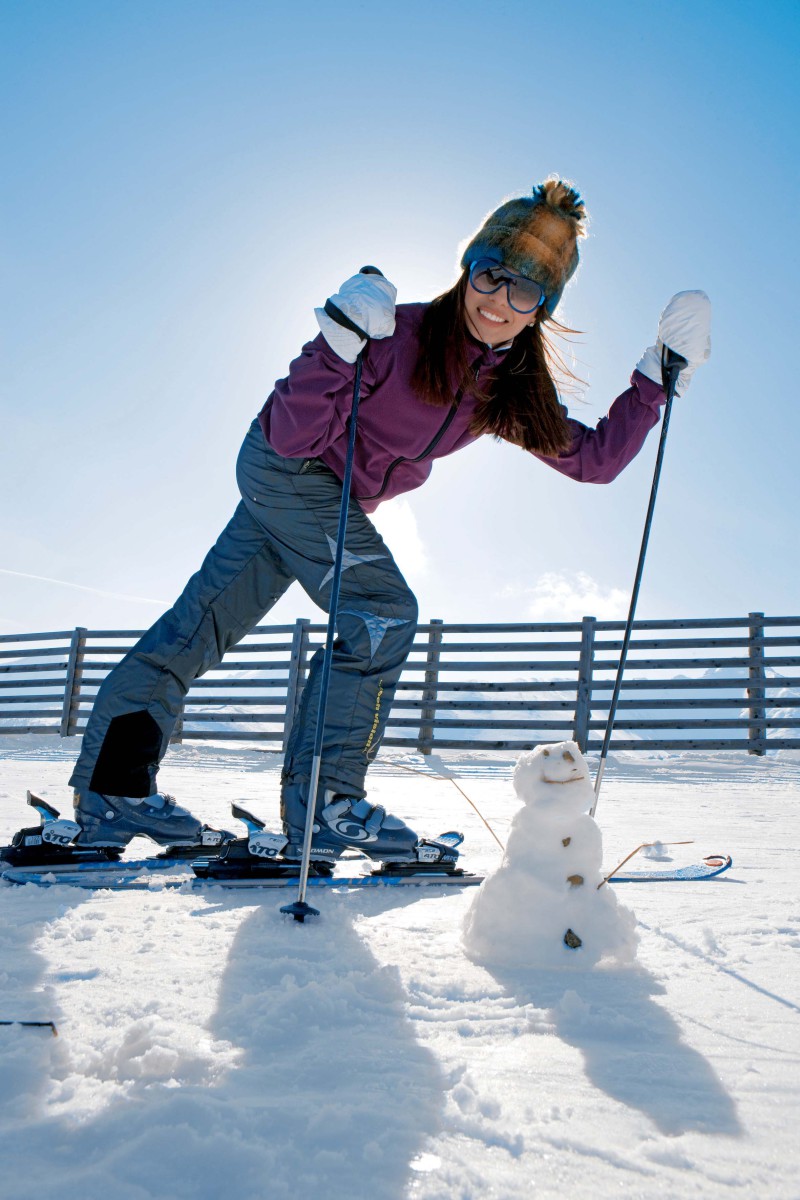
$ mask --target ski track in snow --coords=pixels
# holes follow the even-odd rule
[[[540,971],[483,969],[464,956],[460,928],[472,893],[396,891],[320,894],[321,918],[301,926],[278,914],[287,892],[223,896],[153,890],[128,894],[0,885],[0,1018],[54,1020],[59,1031],[0,1027],[0,1136],[5,1200],[136,1200],[325,1197],[374,1200],[515,1200],[530,1197],[797,1197],[800,903],[797,896],[800,756],[612,754],[598,810],[609,868],[640,842],[695,837],[695,845],[668,850],[675,862],[729,851],[735,866],[715,882],[618,886],[638,919],[640,944],[635,967]],[[512,757],[485,752],[451,752],[429,758],[386,751],[374,766],[370,796],[429,834],[454,826],[466,832],[469,867],[489,871],[499,866],[500,848],[452,783],[431,774],[449,769],[504,841],[518,802],[511,785]],[[229,804],[237,799],[274,824],[280,757],[256,750],[205,745],[174,747],[162,772],[162,784],[209,822],[230,825]],[[29,786],[66,811],[75,741],[17,736],[0,740],[0,834],[4,840],[29,819],[23,796]]]

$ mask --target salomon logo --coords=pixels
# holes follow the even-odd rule
[[[351,820],[349,823],[346,819],[338,820],[333,819],[328,822],[329,828],[343,838],[352,842],[373,842],[377,840],[377,835],[369,833],[365,827],[354,824]]]

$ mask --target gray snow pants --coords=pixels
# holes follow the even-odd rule
[[[245,438],[237,463],[237,480],[242,498],[233,517],[173,607],[160,618],[107,677],[99,690],[70,783],[74,788],[142,798],[157,791],[156,774],[192,682],[221,660],[226,651],[256,626],[296,578],[319,607],[328,611],[342,490],[338,477],[317,459],[286,459],[273,452],[256,420]],[[378,532],[356,502],[350,501],[321,771],[329,786],[363,797],[365,772],[379,745],[400,672],[413,642],[417,617],[416,601]],[[287,749],[284,776],[310,776],[322,659],[321,649],[312,658],[309,677]]]

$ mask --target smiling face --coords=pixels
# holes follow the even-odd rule
[[[464,314],[468,329],[476,339],[491,346],[502,345],[510,341],[527,326],[535,322],[535,313],[517,313],[508,303],[507,288],[503,286],[497,291],[488,295],[477,291],[468,280],[464,295]]]
[[[560,743],[540,744],[533,751],[520,755],[514,773],[514,787],[520,798],[539,812],[556,812],[565,817],[577,816],[587,812],[593,803],[594,795],[587,764],[578,746],[572,740]]]

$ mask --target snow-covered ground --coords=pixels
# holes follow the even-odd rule
[[[676,862],[723,851],[733,854],[734,868],[714,882],[617,886],[619,897],[636,912],[640,942],[635,966],[564,970],[486,969],[469,961],[461,947],[461,924],[474,894],[416,889],[317,894],[323,916],[300,926],[277,912],[287,893],[98,892],[0,885],[0,1018],[54,1020],[59,1031],[0,1027],[1,1190],[6,1200],[220,1200],[322,1197],[373,1200],[471,1200],[558,1197],[800,1197],[798,980],[800,755],[784,752],[760,760],[737,754],[617,755],[608,765],[598,812],[609,867],[642,841],[695,838],[695,845],[672,850]],[[429,833],[456,826],[466,832],[468,866],[488,873],[501,863],[499,845],[452,782],[407,771],[449,770],[503,841],[519,803],[511,784],[513,759],[483,751],[427,759],[386,751],[372,772],[370,797]],[[174,747],[161,774],[162,784],[206,820],[229,825],[229,802],[239,799],[270,820],[277,818],[278,755],[209,745]],[[64,810],[70,805],[66,782],[76,743],[21,735],[0,740],[0,837],[30,822],[23,795],[30,786]],[[508,911],[508,921],[535,922],[537,913]]]

